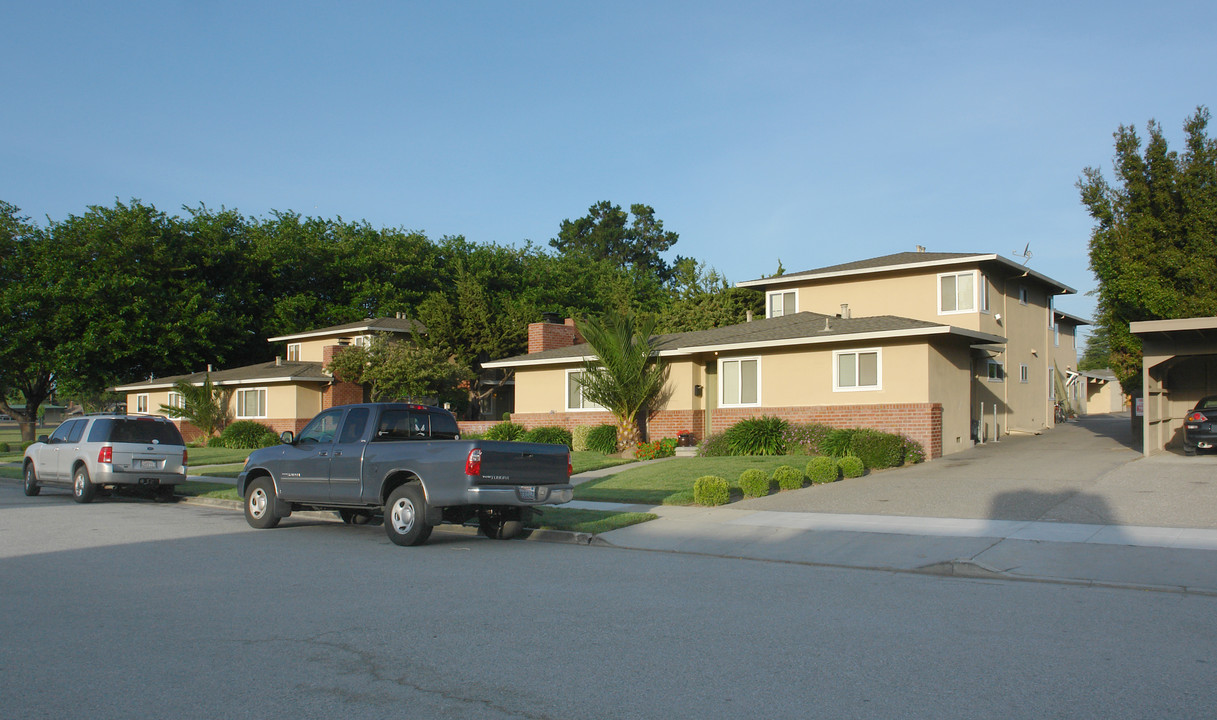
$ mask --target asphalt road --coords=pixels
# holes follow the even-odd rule
[[[388,544],[381,529],[291,519],[272,531],[252,531],[233,510],[132,501],[104,501],[81,507],[59,492],[26,499],[15,484],[0,484],[0,691],[4,717],[176,718],[359,717],[536,718],[900,717],[904,718],[1205,717],[1217,704],[1217,598],[1036,583],[959,579],[524,541],[498,542],[458,532],[437,531],[428,545],[409,549]]]

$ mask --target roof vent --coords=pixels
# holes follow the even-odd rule
[[[752,322],[753,320],[753,311],[751,310],[747,310],[746,313],[746,322]]]
[[[823,329],[823,331],[829,331],[832,329],[830,325],[830,319],[829,317],[825,317],[825,325]]]
[[[283,362],[283,360],[282,356],[276,356],[275,361],[275,366],[282,366]]]

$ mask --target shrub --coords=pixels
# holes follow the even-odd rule
[[[667,438],[649,442],[639,442],[636,447],[635,456],[637,460],[649,460],[653,459],[671,457],[675,455],[675,448],[677,443],[675,438]]]
[[[905,454],[904,459],[906,463],[914,464],[924,462],[926,456],[925,451],[921,444],[918,442],[906,437],[905,440]]]
[[[837,464],[841,471],[843,478],[854,478],[862,476],[865,470],[865,466],[862,460],[856,456],[848,455],[838,459]]]
[[[757,469],[744,470],[739,479],[739,485],[745,497],[761,497],[769,494],[770,484],[769,476],[764,471]]]
[[[225,447],[223,443],[223,439],[219,436],[212,436],[207,438],[205,442],[202,446],[210,448],[214,448]]]
[[[535,428],[524,433],[520,436],[520,440],[526,442],[553,444],[558,445],[562,445],[570,449],[572,444],[572,436],[571,432],[562,427],[552,426],[545,426]]]
[[[906,440],[902,436],[875,430],[863,429],[854,432],[850,445],[850,454],[855,455],[869,468],[887,468],[901,466],[904,461]]]
[[[804,473],[797,468],[788,465],[784,465],[775,469],[772,477],[772,481],[777,483],[780,490],[790,490],[802,488],[804,479]]]
[[[698,455],[702,457],[718,457],[731,455],[730,447],[724,432],[706,437],[704,441],[698,446]]]
[[[726,504],[730,497],[729,485],[726,479],[716,476],[703,476],[696,479],[694,483],[694,502],[699,505],[708,506],[716,506]]]
[[[218,437],[219,441],[218,446],[233,449],[254,449],[276,445],[280,443],[279,435],[265,425],[249,420],[240,420],[231,423],[225,427]],[[211,440],[207,442],[211,447]]]
[[[839,476],[839,470],[836,462],[833,458],[825,456],[818,456],[812,458],[807,464],[805,472],[809,479],[813,484],[817,484],[835,482]]]
[[[859,431],[852,429],[834,429],[825,436],[821,442],[819,450],[821,454],[836,458],[843,457],[849,453],[853,435]]]
[[[0,453],[6,453],[10,452],[10,445],[6,442],[0,442]]]
[[[512,441],[519,440],[527,431],[523,426],[509,421],[504,421],[490,427],[484,434],[485,439],[496,441]]]
[[[576,451],[585,451],[589,450],[588,443],[588,437],[592,429],[591,426],[584,425],[574,426],[571,432],[572,438],[571,450]]]
[[[822,454],[821,444],[826,436],[834,430],[831,426],[816,423],[802,424],[792,424],[788,425],[784,435],[787,454],[817,455]]]
[[[591,428],[587,437],[587,449],[604,454],[611,454],[617,452],[617,431],[615,426],[611,424],[604,424]]]
[[[27,449],[37,441],[23,441],[20,446],[23,453]]]
[[[730,427],[725,433],[732,455],[785,455],[784,433],[788,425],[787,421],[774,417],[763,416],[743,420]]]

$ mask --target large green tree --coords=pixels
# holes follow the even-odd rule
[[[605,200],[591,206],[586,216],[573,220],[563,220],[557,237],[550,240],[550,245],[562,253],[575,255],[585,259],[606,260],[619,267],[639,269],[666,282],[672,277],[672,268],[660,255],[674,246],[679,237],[677,233],[664,230],[662,221],[656,218],[652,207],[642,204],[633,204],[628,214],[619,206]]]
[[[410,342],[377,335],[369,345],[351,347],[336,355],[327,368],[337,379],[369,386],[373,401],[421,401],[426,399],[447,400],[459,393],[460,386],[470,378],[470,370],[453,362],[441,349],[430,346],[416,335]]]
[[[616,419],[619,448],[633,448],[641,438],[640,425],[652,409],[654,402],[665,391],[668,369],[656,350],[655,319],[646,317],[638,317],[631,313],[608,315],[600,319],[576,319],[577,328],[596,356],[587,360],[579,380],[584,397],[610,411]]]
[[[41,252],[47,237],[11,204],[0,201],[0,408],[18,420],[23,441],[33,441],[40,406],[51,397],[57,372],[57,340],[67,318],[59,310],[58,300],[44,289],[45,259]],[[22,408],[14,408],[15,393],[20,395]]]
[[[1099,284],[1096,326],[1107,335],[1111,366],[1126,393],[1140,391],[1141,346],[1128,325],[1134,321],[1217,315],[1217,195],[1217,142],[1207,136],[1209,110],[1200,106],[1184,125],[1186,137],[1184,154],[1170,150],[1160,124],[1151,120],[1147,125],[1148,140],[1144,145],[1134,126],[1120,126],[1115,133],[1114,181],[1109,182],[1098,168],[1086,168],[1078,184],[1082,200],[1095,222],[1090,239],[1090,264]]]

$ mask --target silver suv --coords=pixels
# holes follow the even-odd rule
[[[162,500],[172,499],[174,485],[185,482],[187,469],[187,449],[178,428],[167,419],[159,416],[93,414],[64,421],[49,437],[42,436],[24,452],[24,491],[27,496],[39,495],[41,485],[71,485],[75,501],[82,503],[92,502],[99,487],[140,487]]]

